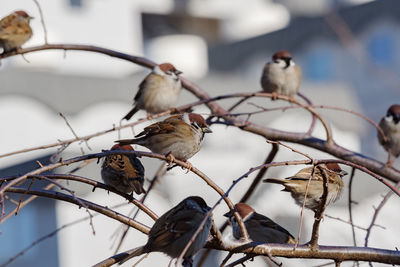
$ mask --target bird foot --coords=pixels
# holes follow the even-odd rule
[[[193,165],[188,161],[186,161],[186,174],[190,172],[193,168]]]
[[[279,93],[275,92],[270,93],[272,94],[271,99],[273,101],[277,100],[278,98],[278,94]]]
[[[174,155],[170,152],[165,155],[167,159],[168,166],[172,165],[172,164],[176,159]]]
[[[172,114],[178,114],[181,112],[179,110],[174,107],[169,109],[171,115]]]
[[[394,162],[393,160],[389,160],[389,162],[388,160],[384,166],[386,168],[392,168],[392,166]]]

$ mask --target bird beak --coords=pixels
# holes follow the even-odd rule
[[[176,70],[175,73],[177,75],[179,75],[183,73],[182,71]]]
[[[285,64],[286,62],[286,67],[289,67],[290,65],[291,59],[293,58],[284,58]]]
[[[338,174],[343,177],[344,176],[348,174],[346,171],[342,170],[340,170],[342,171]]]
[[[34,17],[30,16],[29,19],[34,19]]]
[[[225,213],[223,216],[228,218],[231,217],[232,214],[230,210],[229,212]]]
[[[203,127],[202,130],[204,133],[212,133],[212,130],[208,127]]]

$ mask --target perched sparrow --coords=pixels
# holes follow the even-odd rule
[[[295,240],[293,236],[285,229],[267,217],[263,215],[258,213],[250,206],[244,203],[237,203],[235,206],[236,211],[238,212],[243,221],[250,238],[253,242],[270,243],[287,243],[294,244]],[[241,237],[241,232],[232,211],[231,211],[223,215],[228,218],[232,226],[233,235],[238,241]]]
[[[321,171],[322,169],[328,180],[328,193],[326,205],[328,205],[332,202],[334,202],[339,198],[344,186],[343,182],[341,178],[348,173],[340,169],[339,164],[333,163],[332,163],[318,165],[315,169],[313,179],[311,180],[308,188],[307,197],[305,204],[307,208],[315,211],[319,208],[320,199],[323,193],[323,175]],[[281,184],[285,187],[282,191],[289,191],[298,205],[302,206],[303,204],[307,184],[312,172],[313,167],[305,167],[293,176],[283,179],[276,179],[272,178],[263,180],[264,182]]]
[[[101,168],[101,176],[105,183],[124,193],[130,193],[134,190],[136,194],[146,193],[143,188],[144,176],[144,167],[136,156],[132,155],[128,155],[114,154],[105,157]],[[121,146],[117,144],[110,149],[113,150],[118,150],[133,151],[133,148],[129,145],[125,145]]]
[[[121,145],[130,144],[137,144],[146,147],[155,153],[172,155],[178,159],[185,161],[191,157],[199,151],[201,147],[205,133],[210,133],[212,132],[201,115],[193,113],[184,113],[184,114],[172,116],[160,122],[158,122],[144,128],[143,132],[136,135],[136,139],[128,139],[115,141]]]
[[[178,70],[170,63],[164,63],[154,67],[151,73],[146,76],[139,86],[139,90],[134,98],[134,106],[123,119],[129,120],[139,109],[143,109],[148,113],[158,113],[170,109],[176,105],[182,86],[179,76],[182,72]]]
[[[0,20],[0,46],[3,47],[3,53],[18,49],[26,42],[31,38],[32,34],[32,30],[29,24],[30,20],[34,17],[30,17],[25,11],[20,10],[14,12]]]
[[[202,198],[197,196],[190,196],[183,200],[176,206],[161,216],[152,227],[149,233],[147,243],[143,246],[132,250],[126,258],[122,260],[121,264],[125,262],[129,259],[146,253],[155,252],[162,252],[173,258],[178,258],[202,222],[206,214],[210,209]],[[205,244],[209,235],[211,226],[211,217],[209,217],[200,233],[197,236],[185,254],[184,259],[190,261],[192,256],[198,252]]]
[[[284,95],[293,98],[297,92],[299,88],[302,76],[300,67],[295,64],[291,57],[290,53],[286,50],[282,50],[275,53],[272,57],[272,62],[268,62],[265,66],[262,73],[261,80],[261,86],[265,92],[273,94],[273,99],[276,99],[277,95]]]
[[[388,140],[385,142],[382,135],[378,131],[378,138],[380,143],[388,153],[388,161],[386,165],[391,166],[393,162],[391,158],[391,154],[397,158],[400,154],[400,122],[399,124],[400,118],[400,105],[395,104],[390,107],[387,112],[386,117],[382,118],[379,124],[385,135]]]

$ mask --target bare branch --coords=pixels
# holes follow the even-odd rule
[[[228,251],[235,251],[235,253],[244,253],[267,256],[269,254],[275,257],[298,258],[329,259],[337,261],[352,261],[356,260],[377,262],[389,264],[400,264],[400,251],[365,247],[328,246],[319,245],[317,250],[312,249],[307,245],[300,245],[294,250],[294,245],[284,244],[261,244],[254,242],[248,244],[244,249],[236,250],[237,249],[243,247],[243,245],[233,244],[218,246],[214,244],[207,243],[206,247],[210,247],[214,249]]]
[[[47,32],[46,25],[45,25],[43,13],[40,5],[38,1],[37,0],[33,0],[34,2],[37,6],[40,14],[41,22],[43,28],[44,36],[44,40],[45,44],[48,44]]]
[[[323,214],[326,208],[326,205],[328,193],[328,179],[327,175],[322,167],[318,166],[315,167],[320,169],[320,172],[323,179],[323,193],[320,200],[321,201],[319,206],[316,212],[315,213],[315,218],[313,226],[311,239],[310,241],[311,249],[317,249],[318,245],[319,231],[319,226],[321,221],[323,217]]]
[[[14,261],[21,256],[22,256],[28,251],[34,247],[47,239],[52,237],[62,230],[74,225],[85,221],[89,219],[90,219],[91,216],[85,216],[85,217],[75,220],[69,223],[63,225],[59,227],[53,231],[39,238],[33,242],[28,246],[13,256],[9,258],[6,262],[0,265],[0,267],[4,267],[8,265]],[[111,210],[112,209],[127,205],[127,203],[123,203],[111,207]],[[95,213],[92,217],[99,215],[99,213]]]
[[[142,203],[143,204],[146,199],[156,183],[165,175],[167,171],[166,168],[166,164],[163,162],[153,177],[150,182],[150,184],[144,196],[140,199],[140,203]],[[119,242],[116,248],[114,253],[117,253],[119,250],[130,228],[130,227],[127,226],[124,232],[121,237]],[[132,219],[135,219],[139,213],[140,209],[137,209],[136,213],[133,215]]]
[[[58,192],[36,189],[38,190],[31,190],[27,192],[25,188],[15,187],[11,187],[6,189],[7,192],[17,193],[22,194],[26,192],[27,194],[50,198],[68,202],[79,206],[83,203],[90,209],[100,213],[113,219],[117,220],[134,228],[145,234],[148,234],[150,229],[146,226],[127,217],[117,212],[113,211],[108,208],[94,203],[89,201],[78,198],[74,198],[68,195]]]
[[[349,181],[349,186],[348,184],[349,189],[348,196],[348,202],[349,218],[349,222],[351,226],[353,242],[354,247],[355,246],[357,246],[355,231],[355,226],[353,222],[352,207],[353,202],[352,199],[352,184],[354,177],[355,173],[355,169],[353,166]],[[357,267],[359,266],[359,262],[357,261],[356,260],[355,264]]]
[[[377,218],[379,213],[391,196],[392,196],[393,192],[394,191],[389,191],[383,198],[377,208],[375,208],[375,212],[374,213],[370,224],[368,228],[367,229],[367,233],[366,233],[364,246],[368,246],[369,237],[371,233],[373,226],[375,226],[375,222]],[[399,188],[400,187],[400,183],[399,183],[395,186]]]

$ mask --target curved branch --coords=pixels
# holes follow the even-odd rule
[[[384,163],[368,158],[361,154],[347,149],[338,145],[333,142],[325,141],[321,139],[310,137],[306,137],[302,134],[270,129],[235,117],[229,116],[227,111],[214,101],[212,101],[205,104],[210,108],[211,112],[224,118],[229,124],[237,126],[244,130],[264,137],[271,140],[278,140],[301,144],[330,154],[340,159],[351,161],[357,164],[365,167],[371,171],[396,183],[400,181],[400,172],[393,168],[387,168]],[[24,54],[38,51],[55,49],[62,50],[75,50],[95,52],[126,60],[139,65],[149,68],[155,67],[155,63],[145,58],[132,56],[127,54],[118,52],[108,49],[95,46],[85,45],[61,44],[45,44],[45,45],[21,49],[20,50],[1,54],[0,59],[20,54]],[[207,100],[211,98],[208,94],[195,84],[186,79],[181,76],[182,85],[189,91],[201,100]]]
[[[389,264],[400,264],[400,251],[397,251],[366,247],[357,247],[335,246],[318,246],[318,249],[313,250],[307,245],[300,245],[294,250],[294,245],[278,244],[258,244],[254,242],[244,245],[223,246],[223,244],[219,246],[214,244],[211,246],[209,245],[205,246],[214,248],[212,249],[230,251],[236,253],[249,253],[259,255],[267,255],[290,258],[331,259],[337,261],[352,261],[356,260],[361,261],[367,261],[384,263]]]
[[[190,171],[194,173],[202,179],[222,197],[231,211],[235,208],[229,198],[226,196],[224,191],[216,184],[212,180],[199,170],[194,167],[189,163],[176,159],[171,160],[171,159],[164,155],[154,153],[138,151],[124,151],[112,150],[104,152],[101,153],[89,154],[73,158],[55,163],[39,168],[24,175],[14,179],[5,185],[0,188],[0,197],[3,197],[5,192],[14,185],[26,180],[30,176],[38,175],[43,172],[52,170],[62,166],[68,165],[74,163],[85,160],[95,158],[100,158],[109,155],[119,154],[128,155],[134,155],[139,157],[144,156],[152,158],[156,158],[167,162],[174,163],[182,167],[187,168],[191,167]],[[244,228],[243,222],[239,221],[239,225]]]
[[[34,178],[41,179],[42,177],[46,177],[49,179],[58,179],[75,181],[87,184],[93,186],[93,190],[96,188],[100,188],[105,190],[110,191],[124,198],[136,206],[154,220],[158,220],[158,216],[141,202],[137,200],[131,195],[123,193],[119,191],[112,187],[100,182],[84,177],[76,175],[70,174],[52,174],[50,175],[31,175],[26,178],[29,179]],[[0,182],[3,181],[10,181],[14,179],[6,178],[0,178]]]
[[[92,210],[100,213],[111,218],[119,221],[134,228],[147,235],[150,229],[146,226],[127,217],[119,213],[102,206],[89,201],[68,195],[58,192],[46,190],[39,190],[41,189],[27,191],[27,188],[15,187],[6,188],[6,192],[10,192],[14,193],[34,195],[60,200],[71,203],[76,205],[81,206],[81,202],[85,204],[88,208]]]

